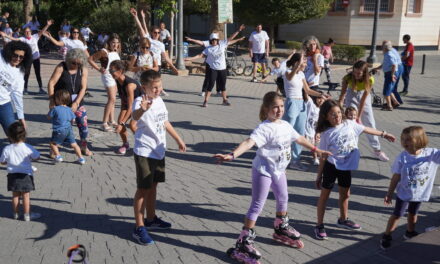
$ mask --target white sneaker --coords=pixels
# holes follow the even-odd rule
[[[198,95],[204,97],[205,96],[205,92],[203,92]]]
[[[37,172],[38,171],[37,167],[33,166],[32,165],[32,170],[33,172]]]
[[[29,214],[24,214],[24,221],[25,221],[29,222],[28,221],[37,219],[41,217],[41,214],[40,213],[36,213],[32,212]]]
[[[19,214],[17,213],[13,213],[13,218],[14,220],[18,220],[19,218]]]
[[[313,165],[319,165],[320,163],[320,162],[319,158],[315,158],[313,162]]]
[[[380,151],[374,151],[373,154],[380,160],[384,162],[385,162],[389,161],[389,157],[383,152],[379,150]]]

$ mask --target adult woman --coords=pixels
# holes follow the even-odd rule
[[[125,75],[126,70],[128,69],[128,65],[126,61],[116,60],[111,63],[109,71],[115,80],[116,80],[119,97],[121,98],[121,111],[118,118],[118,124],[115,132],[119,134],[123,142],[122,146],[116,151],[120,154],[125,154],[129,147],[127,131],[126,127],[126,123],[131,119],[132,107],[135,98],[140,95],[140,84],[135,80]],[[136,121],[130,120],[129,126],[133,133],[135,132],[136,128]]]
[[[396,108],[402,104],[404,104],[398,92],[398,85],[400,77],[403,71],[403,65],[399,54],[396,49],[393,48],[391,41],[383,41],[382,48],[383,53],[384,57],[382,64],[374,69],[375,71],[381,69],[384,71],[384,79],[383,94],[387,104],[383,106],[382,110],[388,111],[392,111],[393,107]]]
[[[67,48],[67,52],[72,49],[78,48],[84,51],[87,57],[89,57],[89,54],[87,50],[87,46],[85,41],[79,29],[75,27],[71,27],[70,36],[67,38],[59,41],[52,37],[50,33],[46,31],[46,32],[43,33],[52,43],[60,47],[65,47]]]
[[[88,72],[87,67],[87,59],[84,53],[81,49],[72,49],[67,52],[65,61],[58,64],[55,69],[50,79],[48,84],[49,104],[49,108],[54,107],[54,97],[55,91],[63,89],[67,90],[71,94],[72,102],[70,106],[76,117],[75,120],[77,126],[79,130],[80,140],[80,146],[82,154],[88,156],[92,155],[92,152],[88,149],[87,144],[88,129],[86,109],[83,104],[83,99],[86,92]]]
[[[23,27],[21,28],[26,29],[28,27],[30,28],[32,35],[38,33],[38,32],[40,28],[40,24],[36,16],[34,15],[33,14],[32,18],[27,24],[23,25]]]
[[[0,123],[6,135],[7,134],[7,130],[10,125],[15,122],[16,119],[12,105],[13,104],[16,110],[18,119],[24,126],[26,126],[23,109],[23,97],[24,75],[32,63],[32,51],[28,44],[18,41],[11,41],[5,45],[1,53],[0,60]]]
[[[342,90],[338,101],[341,106],[347,107],[352,106],[356,108],[358,114],[356,121],[368,127],[376,128],[375,123],[370,94],[372,86],[374,83],[374,77],[370,76],[367,62],[360,60],[353,65],[352,71],[342,78]],[[388,161],[389,159],[385,153],[381,151],[380,144],[378,137],[373,135],[367,134],[368,141],[373,149],[373,152],[376,157],[382,161]]]
[[[32,30],[29,26],[24,28],[24,37],[16,38],[7,35],[3,32],[0,32],[2,36],[12,40],[25,42],[30,46],[32,51],[34,71],[36,76],[39,87],[39,93],[46,93],[42,87],[42,82],[40,70],[40,54],[38,46],[38,42],[42,34],[47,30],[49,26],[53,24],[53,20],[48,20],[46,25],[41,31],[36,33],[37,34],[32,34]],[[30,69],[25,73],[24,80],[25,80],[23,93],[28,94],[28,82],[30,74]]]
[[[303,71],[306,66],[307,60],[301,53],[294,53],[286,63],[287,70],[283,75],[284,88],[286,93],[285,110],[283,120],[289,122],[292,126],[300,135],[304,135],[307,116],[306,105],[304,99],[303,92],[307,93],[308,95],[320,97],[327,99],[329,97],[309,88],[306,78]],[[301,146],[296,143],[292,143],[292,156],[290,168],[298,170],[307,170],[300,162]]]
[[[207,107],[208,101],[215,83],[217,83],[218,90],[221,91],[223,99],[223,105],[229,106],[230,104],[227,98],[226,89],[227,70],[226,67],[225,51],[228,45],[231,45],[241,40],[241,39],[233,40],[240,31],[237,31],[226,40],[219,40],[219,35],[216,33],[212,33],[210,36],[210,46],[206,48],[202,53],[193,57],[186,58],[185,61],[190,61],[195,59],[202,58],[206,57],[206,63],[210,65],[210,70],[208,75],[207,86],[207,90],[205,94],[205,99],[203,103],[202,107]]]
[[[319,41],[315,36],[308,36],[303,39],[302,46],[306,56],[307,60],[307,64],[306,68],[304,72],[308,85],[311,89],[316,90],[319,88],[320,75],[321,71],[324,66],[324,58],[321,54],[320,48],[321,49]]]
[[[151,44],[148,38],[143,38],[140,40],[139,51],[133,54],[130,60],[129,66],[129,70],[135,73],[134,78],[138,81],[140,81],[140,76],[144,71],[152,69],[153,70],[158,71],[159,69],[157,61],[154,57],[153,53],[150,50]]]
[[[102,127],[103,131],[113,131],[113,128],[109,125],[118,125],[114,120],[114,109],[116,98],[116,92],[117,90],[116,83],[112,76],[109,72],[109,67],[112,61],[120,60],[121,44],[120,37],[116,34],[112,34],[108,40],[104,48],[100,50],[87,59],[91,66],[102,74],[101,77],[102,82],[107,92],[107,102],[104,111]],[[100,60],[100,67],[94,62]]]

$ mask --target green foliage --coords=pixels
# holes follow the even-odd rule
[[[18,1],[1,3],[1,0],[0,2],[0,7],[1,13],[5,12],[9,12],[10,14],[8,21],[10,25],[10,27],[14,29],[15,28],[23,25],[25,22],[23,10],[23,1],[17,2]]]
[[[189,14],[209,14],[211,9],[211,1],[209,0],[184,0],[184,13],[188,15]]]
[[[313,18],[318,18],[324,16],[329,9],[330,5],[334,0],[240,0],[234,3],[234,8],[235,16],[239,17],[240,21],[249,25],[254,25],[258,23],[262,23],[266,25],[291,24],[296,23]]]
[[[361,46],[345,45],[334,45],[332,48],[333,55],[335,60],[342,61],[350,63],[353,63],[365,56],[365,48]]]
[[[286,41],[286,45],[289,50],[297,49],[295,50],[300,51],[302,48],[302,43],[297,41]]]
[[[96,32],[103,31],[111,33],[116,33],[120,36],[122,40],[126,40],[136,34],[136,27],[132,18],[129,12],[131,5],[130,1],[126,0],[121,0],[121,1],[108,4],[104,5],[101,5],[99,9],[95,9],[90,15],[91,29]]]

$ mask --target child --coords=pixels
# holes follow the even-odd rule
[[[61,46],[63,47],[59,47],[58,53],[61,58],[62,56],[62,58],[64,61],[67,53],[67,47],[65,46]],[[61,29],[58,33],[59,37],[59,41],[63,42],[63,41],[68,39],[68,33],[62,30]]]
[[[316,187],[322,190],[318,201],[317,210],[317,224],[314,230],[316,238],[320,240],[328,239],[324,227],[323,221],[326,207],[326,203],[336,180],[338,180],[339,192],[340,216],[337,222],[337,226],[348,229],[360,231],[361,227],[347,217],[348,209],[348,198],[350,193],[351,179],[351,170],[357,170],[360,157],[358,147],[358,137],[362,132],[380,136],[394,143],[395,137],[387,132],[378,130],[358,124],[351,120],[345,120],[341,106],[335,100],[327,100],[321,107],[316,132],[321,134],[320,148],[324,150],[330,151],[333,155],[326,160],[322,157],[321,158],[316,181]]]
[[[148,234],[146,229],[167,229],[171,228],[171,223],[167,223],[156,216],[155,208],[157,188],[158,182],[165,182],[165,161],[166,139],[166,132],[168,132],[177,143],[181,152],[186,152],[186,145],[174,129],[168,119],[168,112],[163,101],[160,96],[162,89],[162,83],[160,73],[153,70],[148,70],[142,73],[141,78],[142,89],[143,95],[136,98],[133,104],[133,111],[132,115],[133,119],[137,121],[137,129],[135,135],[134,156],[136,168],[137,188],[134,198],[134,214],[136,223],[136,227],[132,235],[140,244],[145,245],[155,243]],[[144,221],[144,212],[146,208],[147,213],[147,217]]]
[[[50,144],[51,152],[56,157],[54,158],[55,162],[62,162],[63,158],[60,154],[58,147],[59,144],[63,144],[64,142],[69,143],[74,150],[79,159],[76,161],[82,165],[85,164],[85,160],[82,156],[81,151],[78,145],[75,140],[73,131],[72,126],[72,121],[76,118],[71,108],[67,107],[71,102],[71,98],[70,93],[66,90],[62,89],[56,91],[54,97],[54,101],[56,106],[50,110],[48,114],[48,118],[52,120],[53,129],[52,136]]]
[[[282,94],[285,98],[284,84],[282,76],[285,73],[286,69],[286,60],[282,62],[281,62],[279,58],[273,58],[272,60],[272,64],[274,67],[269,75],[267,75],[263,80],[262,78],[261,82],[266,82],[269,77],[275,75],[277,75],[276,76],[277,92]]]
[[[291,156],[291,145],[293,141],[316,152],[324,154],[329,154],[329,152],[321,151],[314,146],[303,137],[298,134],[289,123],[281,119],[284,113],[284,101],[281,95],[275,92],[269,92],[264,95],[262,107],[260,109],[260,120],[262,121],[252,133],[249,138],[242,142],[234,151],[229,154],[216,154],[214,157],[218,158],[219,162],[228,161],[232,161],[251,148],[256,144],[259,148],[253,161],[252,176],[252,202],[245,219],[243,229],[237,241],[235,248],[228,251],[232,258],[242,261],[248,258],[259,259],[261,256],[260,252],[253,246],[255,235],[254,228],[258,217],[262,210],[268,195],[271,186],[277,202],[276,217],[274,223],[274,228],[275,232],[273,236],[275,240],[295,247],[302,248],[303,244],[300,240],[300,233],[296,231],[293,227],[289,225],[289,219],[287,214],[288,196],[286,174],[286,169],[290,162]]]
[[[348,120],[352,120],[356,122],[357,116],[358,116],[356,107],[350,106],[345,109],[345,115]]]
[[[384,249],[391,247],[392,238],[391,234],[396,228],[399,218],[403,216],[407,208],[408,210],[407,223],[407,229],[404,235],[405,240],[419,235],[415,230],[415,225],[417,221],[417,214],[422,202],[429,200],[435,179],[437,169],[440,163],[440,150],[433,148],[427,148],[428,140],[427,136],[423,128],[419,126],[411,126],[403,129],[401,136],[401,145],[405,150],[398,155],[393,165],[392,170],[393,174],[387,194],[384,199],[385,204],[392,205],[392,197],[395,189],[397,189],[396,196],[396,203],[394,211],[390,217],[387,224],[386,230],[381,240],[381,248]]]
[[[324,59],[324,71],[326,72],[327,82],[330,83],[331,83],[331,74],[330,76],[331,71],[330,66],[330,62],[333,63],[333,57],[332,48],[335,44],[334,40],[332,38],[328,38],[330,39],[324,45],[322,48],[321,54],[323,55]]]
[[[24,221],[28,221],[40,218],[42,214],[36,213],[30,213],[30,191],[35,190],[32,165],[30,161],[39,159],[40,155],[38,151],[33,148],[32,146],[25,143],[26,133],[25,128],[21,122],[15,122],[8,127],[8,134],[11,144],[4,148],[0,160],[2,164],[7,165],[8,176],[7,184],[8,190],[13,192],[12,204],[13,210],[13,217],[16,221],[19,217],[19,200],[21,196],[23,200]]]
[[[305,127],[305,135],[306,139],[312,143],[313,145],[317,145],[320,141],[320,137],[319,133],[316,133],[316,125],[318,120],[319,114],[319,107],[325,102],[325,98],[321,97],[310,97],[306,95],[308,99],[306,103],[307,119]],[[313,164],[315,165],[319,165],[319,160],[318,156],[316,152],[314,152],[313,155]]]

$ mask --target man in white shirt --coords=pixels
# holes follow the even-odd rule
[[[252,59],[253,67],[253,75],[252,82],[257,82],[256,75],[257,67],[256,69],[256,64],[259,63],[262,65],[263,75],[264,80],[264,74],[266,71],[267,58],[269,57],[269,38],[266,31],[262,30],[262,24],[258,24],[256,27],[256,31],[252,32],[249,39],[249,54]]]

